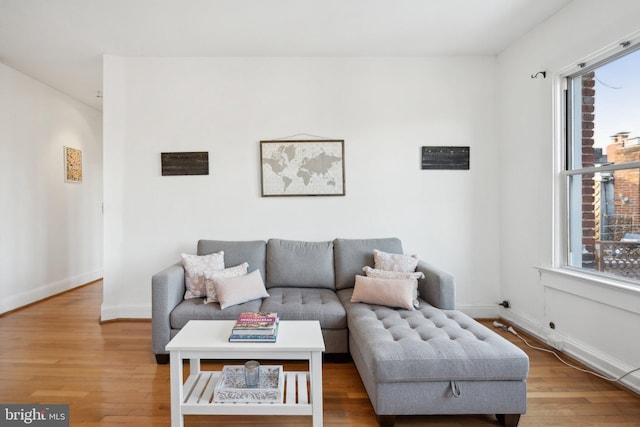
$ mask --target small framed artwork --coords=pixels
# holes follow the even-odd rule
[[[261,175],[262,197],[279,196],[345,196],[344,140],[268,140],[260,142]]]
[[[424,170],[470,170],[470,146],[422,146],[421,167]]]
[[[65,182],[77,183],[81,183],[83,178],[82,159],[82,150],[65,146],[64,147],[65,178]]]

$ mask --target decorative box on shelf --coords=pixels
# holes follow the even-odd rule
[[[275,366],[260,366],[260,375],[258,388],[247,388],[245,383],[244,366],[240,365],[224,366],[218,382],[215,387],[214,394],[214,403],[283,403],[284,379],[283,366],[279,365]]]

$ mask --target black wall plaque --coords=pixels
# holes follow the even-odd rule
[[[422,146],[422,170],[428,169],[469,170],[470,166],[470,147],[466,146]]]
[[[162,173],[163,176],[185,175],[208,175],[209,173],[208,152],[173,152],[169,153],[161,153]]]

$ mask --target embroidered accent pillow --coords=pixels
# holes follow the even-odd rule
[[[416,266],[417,268],[418,259],[417,255],[393,254],[374,249],[374,269],[399,272],[415,272]]]
[[[351,298],[351,302],[360,302],[410,310],[414,311],[413,300],[413,294],[414,286],[411,279],[379,279],[356,275],[354,290]]]
[[[213,280],[215,278],[219,278],[236,277],[246,275],[248,268],[249,264],[245,262],[241,264],[233,267],[226,268],[222,270],[215,270],[204,273],[205,279],[206,295],[206,299],[205,303],[218,302],[217,293],[216,295],[215,286]]]
[[[201,256],[185,254],[181,254],[183,266],[185,270],[185,281],[186,291],[183,299],[206,297],[205,273],[217,270],[224,270],[224,251],[219,252]]]
[[[235,305],[244,303],[256,299],[269,297],[259,270],[255,270],[252,272],[243,276],[223,278],[213,278],[213,280],[219,302],[222,309]]]

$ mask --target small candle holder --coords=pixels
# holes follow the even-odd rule
[[[247,361],[244,365],[244,369],[245,383],[247,388],[257,388],[259,384],[260,376],[260,363],[254,360],[250,360],[252,361]]]

